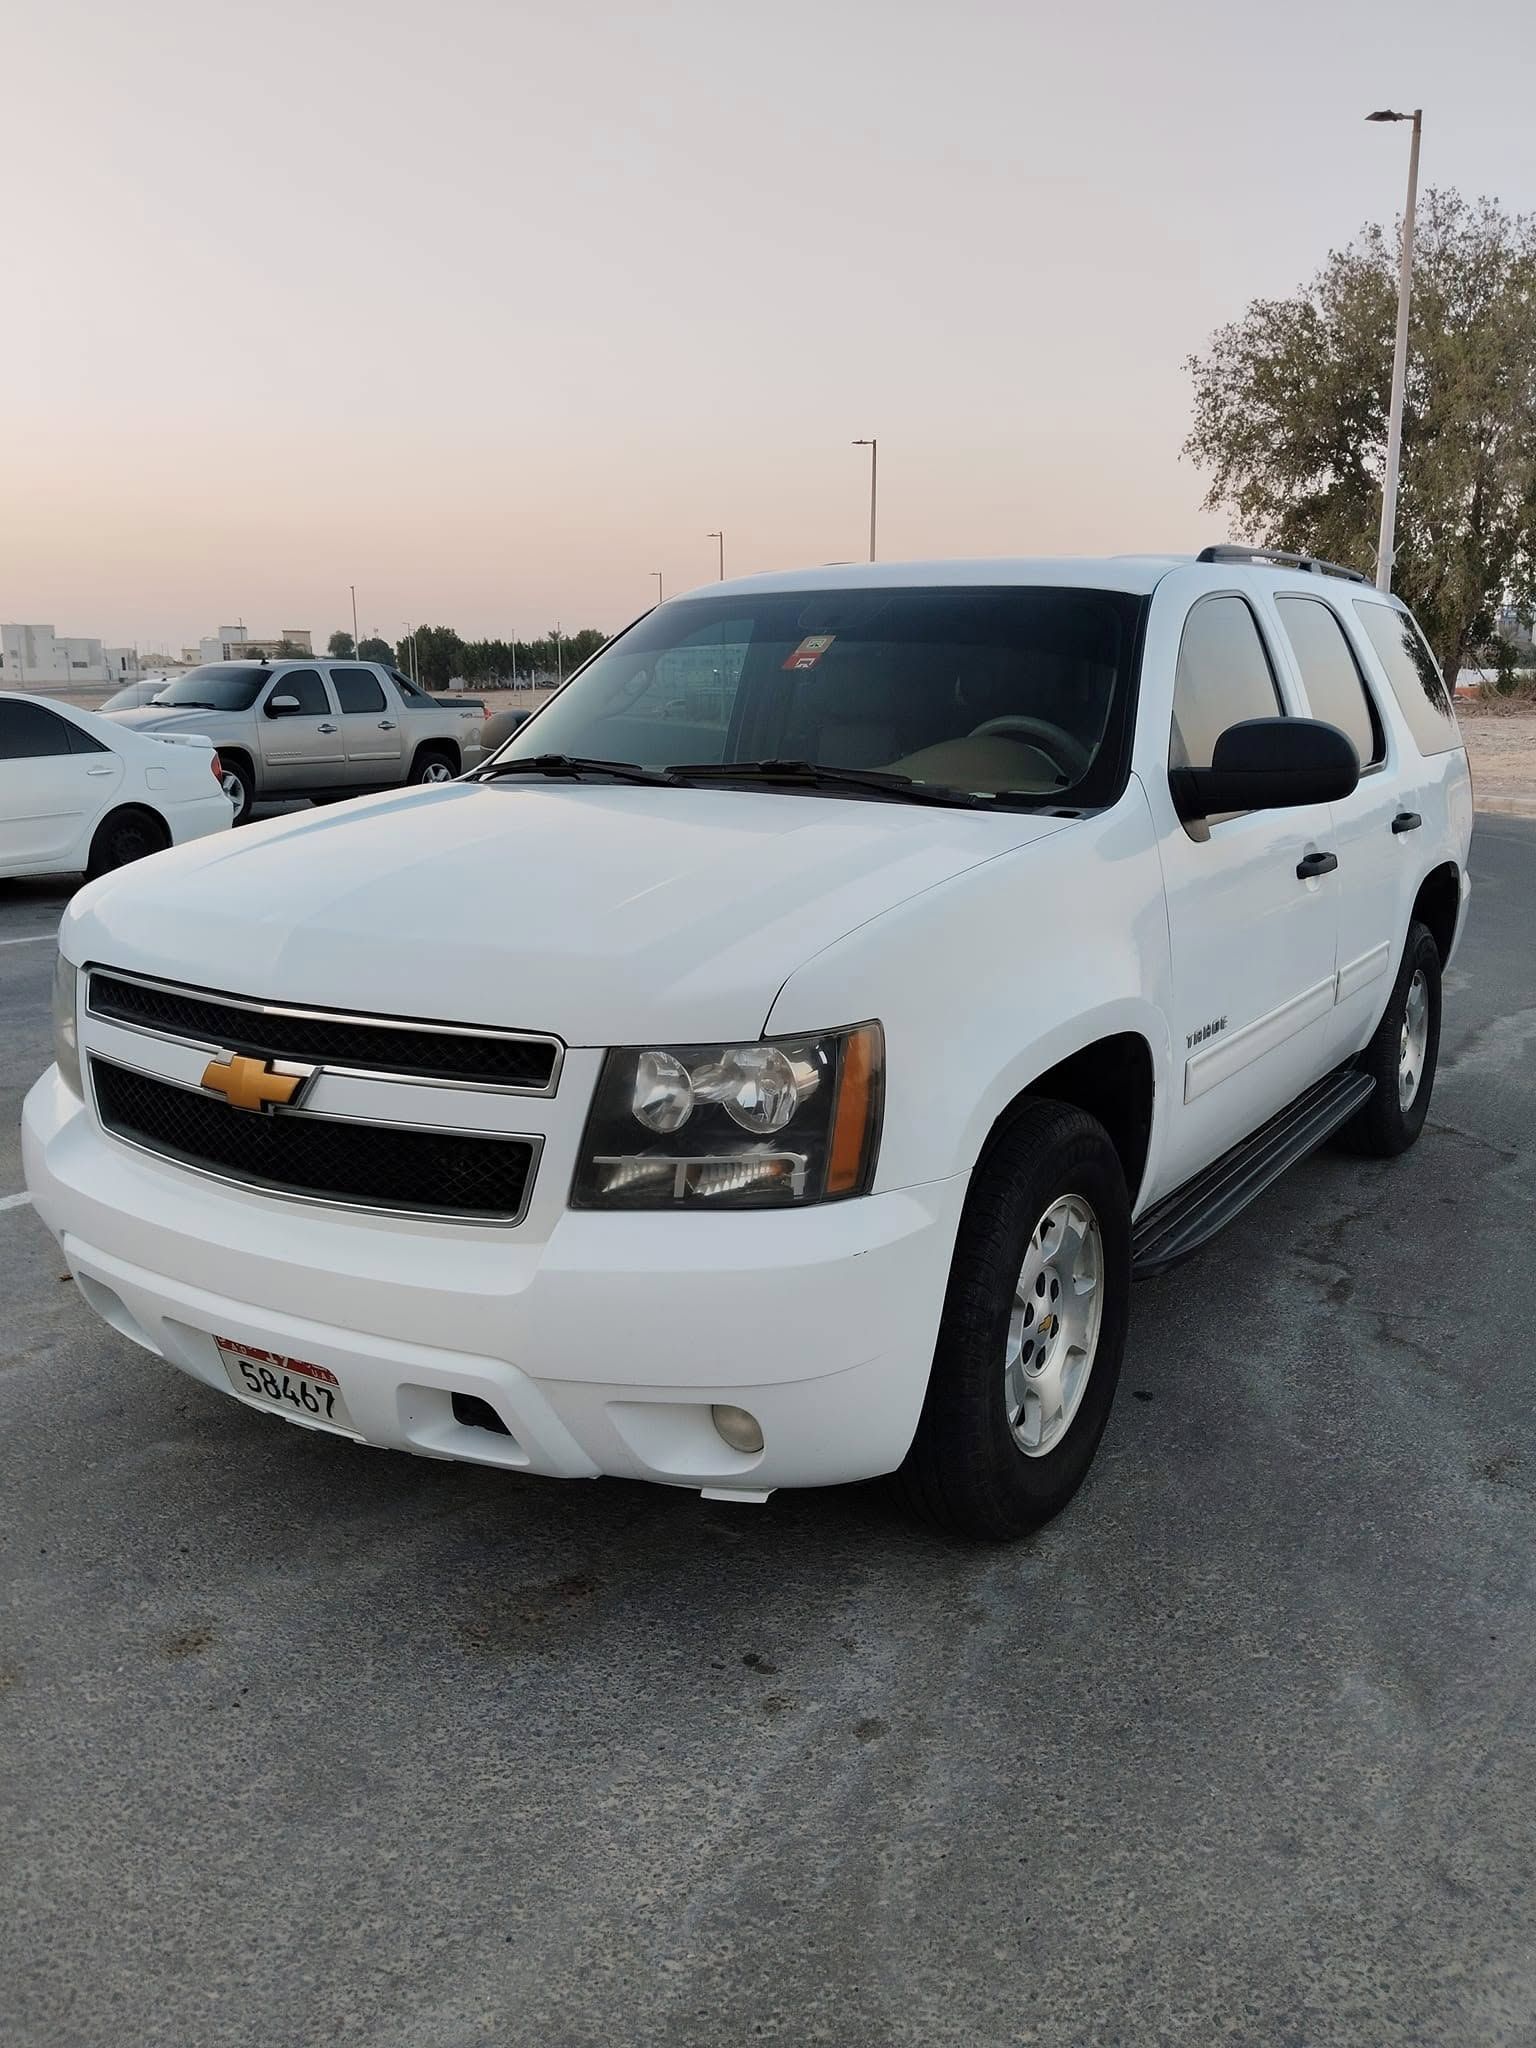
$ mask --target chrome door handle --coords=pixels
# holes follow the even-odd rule
[[[395,729],[394,721],[386,719],[379,721],[378,729],[387,731]]]
[[[331,723],[322,723],[317,728],[318,732],[324,734],[334,733],[337,729],[335,725]]]
[[[1339,863],[1336,855],[1331,852],[1316,852],[1306,855],[1296,868],[1297,879],[1310,880],[1337,869]]]
[[[1395,834],[1401,834],[1420,828],[1422,824],[1422,818],[1420,814],[1408,811],[1402,811],[1395,816],[1391,825],[1391,831]]]
[[[86,772],[91,776],[106,776],[115,773],[114,769],[108,766],[97,766],[89,768]]]

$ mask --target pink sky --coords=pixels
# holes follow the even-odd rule
[[[259,629],[350,624],[347,584],[357,583],[363,631],[427,619],[477,634],[621,623],[651,602],[658,568],[670,593],[711,578],[722,524],[729,572],[859,557],[867,546],[867,457],[850,439],[881,437],[881,555],[1184,549],[1221,536],[1179,451],[1188,412],[1182,358],[1254,294],[1287,292],[1366,217],[1390,218],[1401,203],[1407,132],[1363,123],[1372,106],[1426,104],[1424,179],[1536,208],[1536,37],[1527,0],[1244,6],[796,0],[631,7],[530,0],[9,1],[1,24],[0,615],[110,640],[175,647],[238,617]]]

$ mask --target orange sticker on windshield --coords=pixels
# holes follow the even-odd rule
[[[836,636],[832,634],[813,634],[805,637],[782,665],[783,671],[813,670],[832,645]]]

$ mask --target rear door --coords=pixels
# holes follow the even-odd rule
[[[1347,627],[1333,605],[1322,597],[1281,591],[1273,596],[1283,641],[1293,660],[1311,715],[1342,730],[1354,746],[1362,770],[1355,792],[1331,805],[1338,870],[1340,924],[1334,1010],[1326,1037],[1330,1064],[1341,1061],[1360,1048],[1384,1010],[1397,967],[1417,879],[1407,834],[1401,828],[1401,749],[1390,745],[1382,713],[1371,694]]]
[[[277,673],[261,698],[257,713],[258,740],[263,760],[262,788],[275,794],[345,786],[345,757],[340,718],[320,670],[311,667]],[[295,699],[296,709],[278,708],[282,699]]]
[[[337,701],[342,730],[347,785],[361,788],[398,783],[402,778],[403,741],[402,720],[378,673],[368,665],[335,665],[330,672],[330,681]]]
[[[0,872],[27,873],[75,860],[83,865],[87,833],[120,784],[124,773],[120,757],[47,706],[21,701],[0,701]]]
[[[1216,592],[1194,601],[1179,629],[1166,761],[1145,779],[1159,833],[1170,939],[1173,1013],[1170,1019],[1176,1092],[1159,1179],[1161,1192],[1179,1184],[1283,1108],[1326,1070],[1325,1036],[1333,1001],[1339,905],[1338,872],[1307,872],[1331,847],[1331,813],[1328,804],[1241,813],[1185,823],[1174,809],[1168,771],[1183,766],[1207,766],[1218,734],[1244,719],[1294,714],[1253,604],[1237,592]],[[1160,591],[1149,626],[1148,659],[1153,660],[1158,610],[1170,600]]]

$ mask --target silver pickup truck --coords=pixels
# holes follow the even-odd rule
[[[221,757],[225,790],[235,807],[234,824],[243,823],[257,800],[297,797],[326,801],[392,787],[449,780],[482,759],[482,709],[443,705],[398,672],[372,662],[301,659],[272,662],[236,661],[199,666],[168,684],[152,704],[106,714],[123,724],[144,732],[195,731],[212,739]]]

